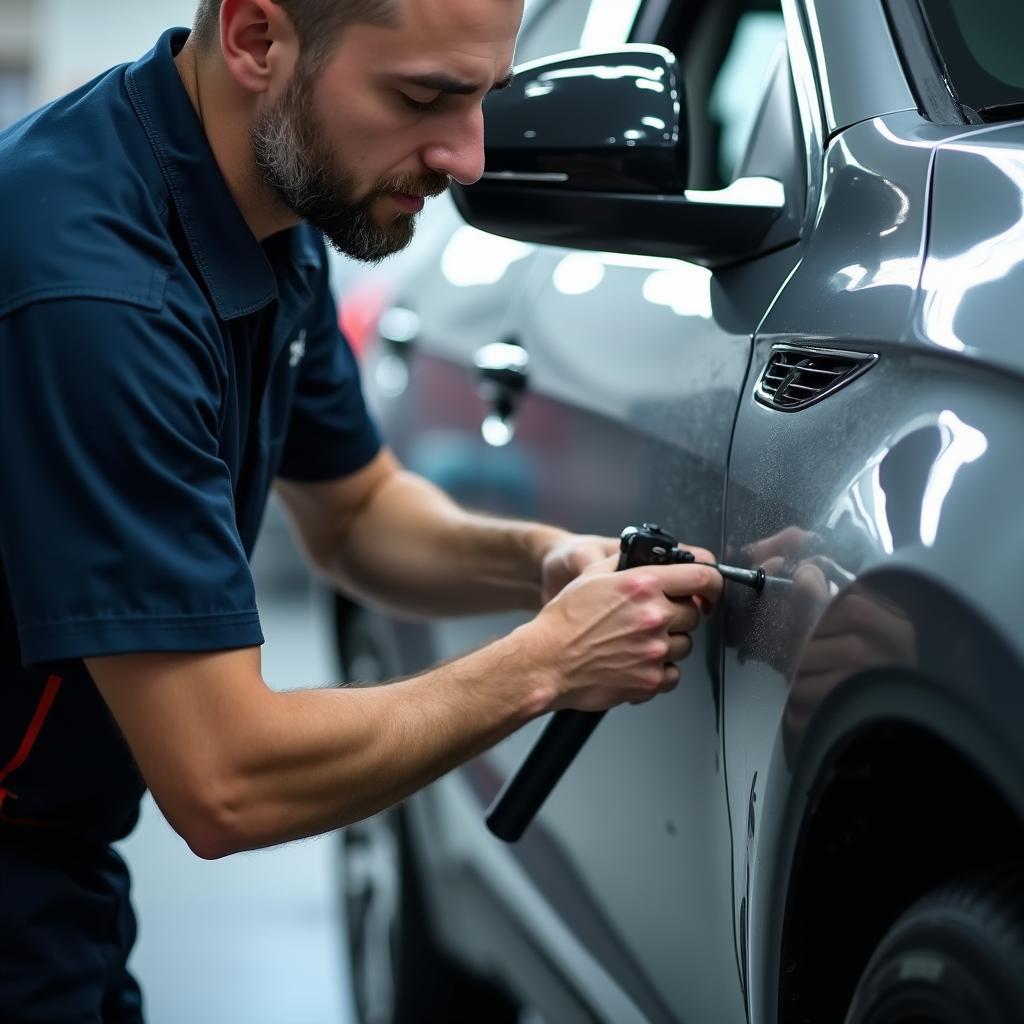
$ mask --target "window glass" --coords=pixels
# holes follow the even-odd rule
[[[1022,51],[1024,36],[1024,0],[921,0],[921,4],[960,101],[985,115],[999,116],[993,107],[1024,105],[1024,57]],[[1021,116],[1021,112],[1010,110],[1010,116]]]
[[[595,50],[609,49],[618,46],[628,39],[640,5],[640,0],[592,0],[580,42],[581,48]]]
[[[696,189],[719,189],[730,183],[747,146],[754,123],[768,84],[766,76],[784,42],[784,24],[780,0],[708,0],[670,5],[654,39],[677,54],[685,83],[690,164],[689,185]]]
[[[518,42],[515,59],[518,64],[554,54],[582,48],[599,50],[613,48],[627,39],[641,0],[533,0],[527,5],[523,31]]]
[[[712,87],[709,106],[711,118],[719,124],[718,159],[719,176],[723,182],[731,181],[747,144],[766,85],[766,76],[780,47],[784,45],[784,24],[781,11],[747,11],[740,16],[728,51]]]

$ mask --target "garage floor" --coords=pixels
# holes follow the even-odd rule
[[[145,800],[140,825],[121,847],[135,879],[134,900],[141,928],[132,966],[144,989],[148,1024],[353,1024],[350,993],[344,958],[337,881],[337,839],[331,836],[213,862],[199,861],[170,829],[149,796]],[[293,579],[289,585],[260,585],[260,607],[266,641],[263,656],[264,675],[273,686],[318,685],[336,677],[327,637],[325,607],[313,600],[308,586],[296,587]]]

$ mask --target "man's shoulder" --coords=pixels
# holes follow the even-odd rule
[[[5,243],[0,249],[0,317],[32,301],[65,297],[108,298],[158,309],[174,251],[167,232],[167,198],[159,167],[124,88],[123,68],[115,68],[0,132],[0,222],[4,223]]]

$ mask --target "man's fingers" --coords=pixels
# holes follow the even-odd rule
[[[570,560],[577,571],[581,572],[589,566],[596,563],[601,563],[614,556],[617,562],[618,543],[612,539],[595,536],[583,538],[572,550]]]
[[[723,578],[716,568],[707,565],[689,564],[643,567],[641,571],[654,573],[664,594],[673,599],[701,595],[714,604],[721,598],[724,583]]]
[[[617,569],[619,554],[613,554],[590,563],[583,571],[582,575],[593,575],[613,572]]]
[[[675,688],[681,677],[680,669],[673,663],[665,663],[663,670],[663,680],[660,688],[661,692],[667,692]]]
[[[666,662],[662,668],[662,678],[657,689],[643,695],[631,698],[628,702],[632,705],[637,706],[647,703],[659,694],[671,691],[678,685],[681,675],[679,668],[674,663]]]
[[[687,657],[692,651],[693,642],[688,633],[674,633],[669,635],[669,652],[666,658],[666,662],[677,662]]]
[[[695,597],[672,602],[671,617],[666,627],[668,634],[687,633],[697,628],[700,622],[701,614],[700,610],[696,603],[698,596]]]
[[[677,546],[682,550],[691,552],[697,562],[716,564],[718,560],[716,556],[710,551],[701,547],[697,547],[681,543]]]

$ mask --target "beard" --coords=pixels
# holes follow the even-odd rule
[[[314,112],[312,82],[297,68],[293,80],[275,105],[259,113],[249,133],[256,167],[264,182],[286,208],[321,232],[337,252],[363,262],[376,263],[408,246],[415,232],[415,214],[396,211],[383,225],[373,218],[372,205],[381,197],[398,193],[426,197],[440,195],[449,185],[449,176],[432,170],[422,175],[399,175],[379,180],[369,193],[359,198],[354,172],[343,166],[328,144],[325,133]]]

